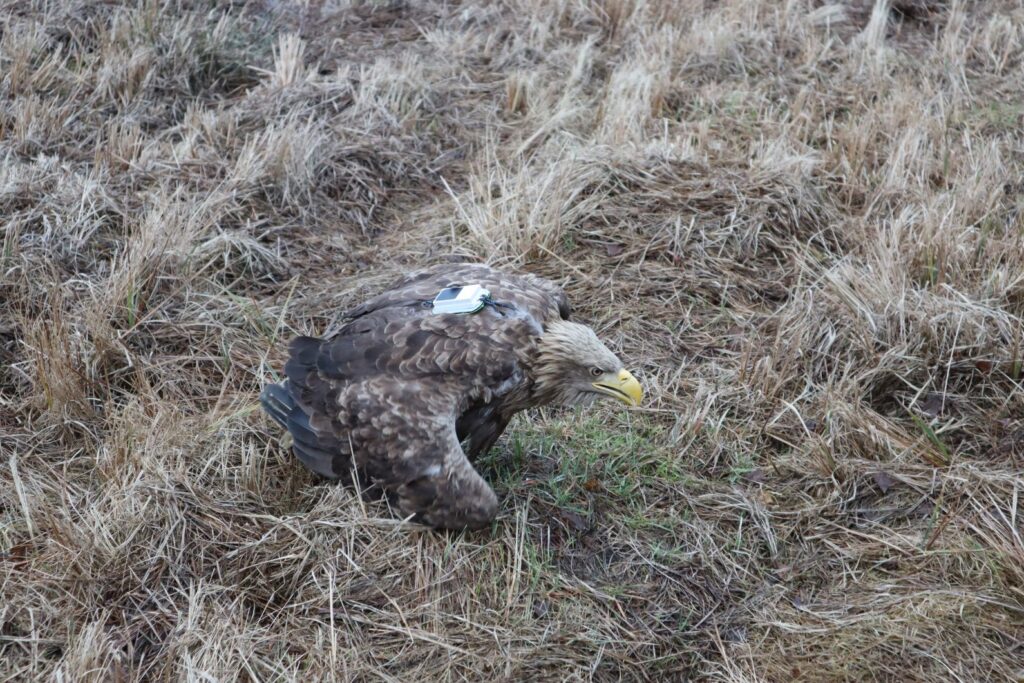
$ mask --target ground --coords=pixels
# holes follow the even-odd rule
[[[1024,135],[1024,8],[1018,2],[750,0],[511,0],[507,2],[46,2],[3,2],[0,50],[0,677],[15,680],[712,680],[716,681],[1017,680],[1024,678],[1024,347]],[[480,260],[563,282],[579,313],[643,381],[649,398],[641,409],[544,410],[521,416],[479,466],[502,500],[498,519],[483,533],[437,533],[398,521],[385,507],[307,473],[282,444],[280,430],[256,407],[259,388],[279,375],[290,336],[329,330],[343,310],[413,267],[448,260]]]

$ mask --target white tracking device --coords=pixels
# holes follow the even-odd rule
[[[490,292],[479,285],[454,285],[441,290],[432,302],[433,313],[437,314],[452,313],[461,314],[478,312],[483,308]]]

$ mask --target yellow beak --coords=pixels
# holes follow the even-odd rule
[[[599,381],[592,384],[596,389],[620,400],[629,405],[639,406],[642,400],[643,394],[642,388],[639,382],[629,371],[622,369],[615,375],[607,375]]]

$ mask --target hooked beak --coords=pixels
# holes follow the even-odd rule
[[[606,375],[601,380],[592,384],[595,389],[620,400],[628,405],[639,406],[642,400],[643,394],[642,387],[636,378],[627,370],[622,369],[615,375]]]

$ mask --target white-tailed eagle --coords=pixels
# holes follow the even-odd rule
[[[599,397],[613,397],[631,405],[639,405],[643,393],[637,380],[587,326],[569,320],[570,311],[565,292],[552,282],[529,274],[509,274],[478,264],[446,264],[412,273],[389,290],[345,313],[342,328],[327,339],[299,337],[292,341],[282,383],[267,385],[260,398],[268,413],[292,434],[294,454],[310,469],[328,478],[345,478],[353,469],[381,487],[402,513],[430,526],[446,528],[481,527],[494,517],[499,503],[492,489],[475,470],[470,461],[493,445],[516,412],[545,404],[584,405]],[[455,285],[479,285],[490,293],[481,309],[472,313],[439,313],[433,303],[439,292]]]

